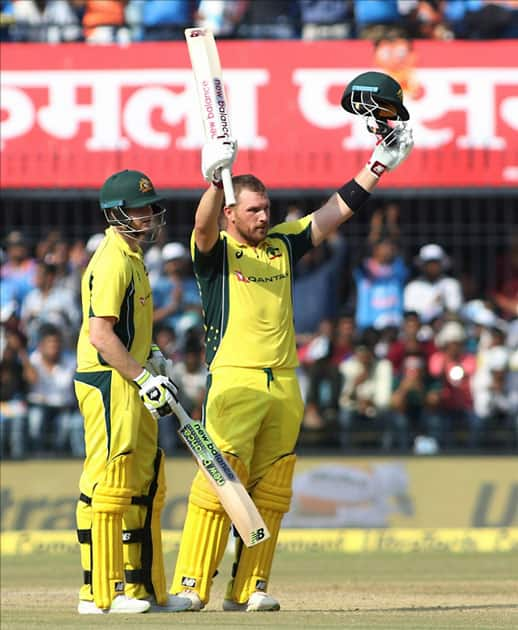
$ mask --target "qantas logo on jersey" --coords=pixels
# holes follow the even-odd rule
[[[237,270],[234,272],[238,281],[246,283],[267,283],[285,279],[288,278],[288,273],[280,274],[275,275],[267,277],[253,276],[248,276],[244,275],[241,271]]]

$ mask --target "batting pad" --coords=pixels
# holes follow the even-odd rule
[[[91,502],[92,512],[92,529],[91,533],[92,549],[92,578],[93,596],[96,606],[103,609],[109,608],[115,596],[124,592],[123,572],[122,523],[122,515],[131,506],[131,499],[134,492],[130,486],[129,479],[132,463],[132,455],[121,455],[108,464],[104,482],[95,486]]]
[[[237,541],[237,560],[233,570],[233,578],[228,585],[226,597],[240,603],[246,603],[254,591],[266,591],[279,532],[283,516],[289,510],[292,494],[292,481],[296,457],[293,453],[276,461],[263,478],[256,484],[251,495],[263,518],[271,534],[270,539],[249,549]]]
[[[212,581],[226,549],[230,526],[230,521],[211,485],[199,470],[191,487],[188,508],[172,585],[170,591],[174,595],[185,589],[196,591],[204,604],[208,602]],[[225,453],[225,457],[231,465],[243,484],[246,484],[248,474],[243,463],[235,456]]]
[[[156,602],[161,605],[165,604],[168,598],[165,577],[160,519],[166,496],[166,485],[164,463],[164,454],[162,449],[158,449],[154,465],[155,473],[149,489],[148,494],[140,504],[133,505],[123,516],[123,547],[126,585],[125,592],[128,597],[142,599],[150,595],[154,595]]]

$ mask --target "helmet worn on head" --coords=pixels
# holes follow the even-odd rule
[[[399,83],[387,74],[374,71],[369,71],[359,75],[350,82],[344,92],[341,102],[342,107],[350,113],[373,117],[377,120],[396,120],[405,121],[409,120],[409,113],[403,104],[403,92]]]
[[[106,179],[100,191],[100,206],[104,213],[108,224],[115,226],[122,233],[133,238],[137,238],[146,242],[154,242],[160,229],[165,223],[165,210],[157,203],[162,201],[162,197],[156,193],[151,180],[142,172],[128,169],[115,173]],[[151,206],[153,220],[149,226],[143,229],[136,229],[133,225],[133,218],[127,214],[126,209],[145,208]],[[147,214],[141,218],[151,216]]]

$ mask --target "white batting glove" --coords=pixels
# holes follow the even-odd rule
[[[148,357],[144,367],[154,376],[159,375],[166,376],[171,378],[173,366],[173,363],[171,359],[167,359],[162,353],[158,345],[152,343]]]
[[[398,128],[395,128],[388,138],[379,137],[377,144],[367,164],[368,169],[377,177],[379,177],[387,170],[393,170],[407,158],[414,144],[411,127],[407,126],[402,126]]]
[[[156,420],[171,414],[178,401],[177,397],[178,389],[174,383],[168,377],[161,375],[154,376],[145,368],[140,375],[133,379],[139,388],[139,395],[144,405]]]
[[[202,148],[202,173],[207,182],[211,182],[217,185],[221,185],[221,169],[226,168],[231,169],[237,155],[237,141],[233,139],[226,139],[225,138],[208,141]]]

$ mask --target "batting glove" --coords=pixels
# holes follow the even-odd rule
[[[167,359],[162,353],[158,345],[152,343],[145,367],[153,376],[159,375],[166,376],[172,380],[173,368],[173,363],[171,359]]]
[[[401,127],[395,128],[389,136],[383,137],[379,137],[375,148],[367,164],[368,169],[377,177],[379,177],[387,170],[393,170],[407,158],[414,144],[411,127],[403,125]]]
[[[173,381],[162,375],[154,376],[145,368],[140,375],[133,379],[139,389],[140,398],[147,409],[156,420],[171,414],[178,401],[177,395],[178,389]]]
[[[237,155],[237,141],[233,139],[217,139],[207,142],[202,148],[202,173],[207,182],[210,182],[218,186],[221,186],[221,168],[228,168],[230,171]]]

